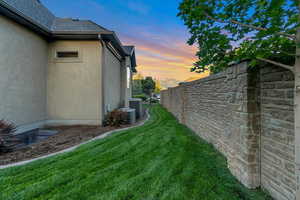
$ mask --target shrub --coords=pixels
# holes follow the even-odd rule
[[[20,142],[13,134],[16,130],[16,126],[12,123],[7,122],[3,120],[0,120],[0,153],[2,153],[12,151],[12,150],[16,144],[20,143]]]
[[[106,115],[105,119],[103,125],[104,123],[104,127],[105,126],[120,127],[121,125],[128,124],[127,115],[125,112],[119,110],[115,110],[111,112]]]
[[[138,98],[143,100],[141,101],[146,101],[147,100],[147,96],[145,94],[142,94],[138,95],[134,95],[133,98]]]

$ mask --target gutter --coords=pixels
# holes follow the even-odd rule
[[[111,42],[114,47],[115,48],[120,52],[121,56],[125,57],[126,56],[130,56],[124,49],[122,44],[119,39],[115,33],[116,32],[111,31],[109,32],[107,32],[101,33],[101,36],[104,41],[108,41],[107,40],[111,41]]]

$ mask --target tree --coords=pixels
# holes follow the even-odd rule
[[[297,183],[299,186],[300,175],[300,127],[296,122],[300,122],[300,28],[299,24],[300,20],[300,0],[199,0],[183,0],[179,7],[180,13],[177,15],[183,19],[191,34],[188,44],[192,45],[197,44],[199,48],[197,55],[200,59],[194,65],[191,71],[202,72],[209,69],[214,73],[221,71],[232,63],[247,59],[251,60],[250,66],[256,66],[257,62],[266,62],[292,71],[295,75],[295,138]],[[300,199],[300,192],[298,186],[296,198]]]
[[[153,81],[152,77],[147,77],[143,80],[142,81],[143,92],[149,96],[151,96],[153,92],[155,89],[155,84],[156,86],[154,79]]]
[[[140,80],[144,79],[143,75],[141,73],[137,73],[139,74],[134,75],[133,79],[136,80]]]
[[[136,79],[132,81],[132,94],[135,95],[139,95],[143,93],[142,80],[141,80]]]
[[[132,91],[133,95],[141,95],[143,93],[142,80],[145,78],[140,74],[138,74],[133,77],[132,86]]]
[[[155,88],[154,92],[155,94],[159,94],[162,89],[162,88],[161,84],[159,80],[155,80]]]

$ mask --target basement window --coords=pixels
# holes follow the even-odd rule
[[[77,51],[60,51],[56,52],[56,58],[79,58],[79,52]]]

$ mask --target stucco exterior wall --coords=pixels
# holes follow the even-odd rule
[[[102,122],[102,98],[101,100],[102,90],[101,81],[102,47],[100,41],[57,41],[50,44],[49,59],[47,95],[48,97],[47,107],[48,119],[50,124],[91,124],[100,125]],[[79,59],[71,59],[61,60],[55,58],[56,51],[73,51],[75,50],[79,52]]]
[[[105,114],[110,111],[111,111],[120,107],[122,103],[121,100],[121,94],[123,93],[121,89],[121,72],[122,62],[117,59],[108,49],[106,49],[105,54],[105,64],[103,73],[104,73],[103,79],[104,83],[104,102]]]
[[[125,106],[129,106],[129,99],[132,98],[132,85],[133,73],[131,69],[132,68],[131,61],[130,57],[127,57],[126,60],[126,64],[130,74],[129,75],[126,73],[126,79],[128,75],[130,77],[128,77],[129,79],[129,84],[128,86],[126,82],[126,99],[127,97],[125,104]]]
[[[129,100],[132,96],[131,91],[132,89],[132,85],[131,80],[132,82],[132,77],[131,64],[130,57],[127,56],[125,59],[125,65],[122,67],[121,68],[121,105],[123,107],[129,107]]]
[[[46,73],[48,58],[48,46],[45,40],[22,26],[0,15],[0,87],[0,118],[6,119],[24,127],[29,126],[35,123],[42,123],[46,118]]]

